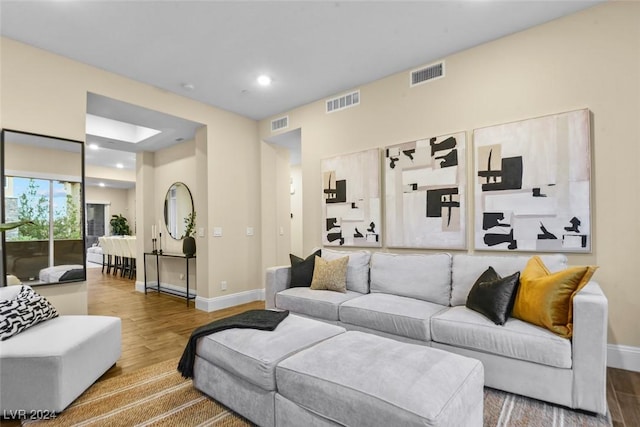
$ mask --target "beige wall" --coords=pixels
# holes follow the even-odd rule
[[[303,212],[302,169],[300,165],[292,166],[291,165],[290,172],[294,193],[290,195],[290,204],[292,217],[291,220],[291,253],[303,258],[303,245],[304,241],[303,236]]]
[[[88,203],[109,203],[108,216],[109,221],[111,219],[111,215],[116,215],[120,214],[127,218],[127,219],[133,234],[133,221],[135,217],[135,204],[131,204],[128,196],[130,190],[95,186],[86,186],[85,189],[86,194],[84,199]],[[108,220],[105,227],[109,230],[109,234],[111,233],[111,229]]]
[[[225,228],[225,237],[198,239],[198,245],[208,245],[208,259],[198,258],[198,277],[204,287],[203,296],[212,297],[222,295],[219,286],[213,285],[221,280],[228,281],[227,294],[260,288],[262,281],[260,258],[260,235],[248,239],[245,235],[246,225],[260,223],[260,153],[257,136],[257,123],[252,120],[86,65],[26,45],[3,37],[0,46],[0,123],[2,127],[84,141],[87,91],[201,123],[206,126],[206,150],[209,154],[206,159],[207,187],[199,186],[205,194],[200,197],[207,202],[206,216],[198,219],[198,226],[206,227],[214,223]],[[136,217],[138,232],[138,252],[151,249],[151,224],[158,214],[152,210],[154,192],[144,197],[144,193],[136,193]],[[79,290],[74,286],[59,285],[79,307],[86,309],[86,286]],[[151,174],[142,163],[137,169],[135,185],[141,185],[140,178],[142,174],[145,187],[154,188]],[[140,257],[137,265],[143,266]]]
[[[155,185],[153,203],[155,216],[154,224],[160,227],[162,234],[162,248],[165,253],[182,253],[182,240],[174,239],[168,234],[164,219],[164,202],[169,188],[176,182],[183,182],[193,194],[196,180],[195,140],[190,140],[159,151],[155,152],[153,173]],[[184,260],[166,258],[162,258],[160,266],[161,282],[181,287],[186,286],[186,279],[180,275],[185,273]],[[190,270],[190,286],[196,285],[196,271]],[[155,273],[152,274],[151,280],[155,280]],[[150,264],[148,268],[153,268]]]
[[[5,147],[5,170],[18,173],[23,172],[29,174],[44,174],[37,177],[46,176],[53,177],[62,176],[79,179],[82,175],[80,150],[76,153],[52,149],[16,144],[8,142]],[[76,144],[79,150],[81,146]]]
[[[89,164],[85,164],[85,176],[88,178],[103,179],[127,182],[131,182],[132,183],[136,181],[135,171],[124,169],[119,169],[107,167],[102,167],[94,165]]]
[[[588,107],[592,113],[593,254],[569,256],[571,264],[596,264],[600,267],[595,276],[609,299],[609,343],[640,347],[640,330],[637,326],[640,309],[640,293],[636,277],[637,255],[640,251],[640,221],[636,218],[640,205],[640,194],[633,186],[640,181],[640,148],[640,2],[609,2],[571,16],[447,57],[445,78],[412,88],[408,84],[408,72],[400,73],[361,87],[361,105],[340,112],[325,114],[323,100],[287,112],[290,128],[302,127],[302,163],[304,190],[304,250],[307,255],[313,247],[321,245],[320,158],[460,131],[467,131],[468,142],[476,128]],[[260,121],[259,133],[262,140],[271,136],[269,125],[274,117]],[[467,240],[472,242],[473,227],[470,223]]]

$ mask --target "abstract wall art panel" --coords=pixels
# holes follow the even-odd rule
[[[386,147],[384,155],[385,187],[385,219],[386,243],[387,247],[410,248],[462,249],[466,247],[465,204],[466,172],[465,162],[466,154],[466,139],[464,131],[459,133],[424,139]]]
[[[381,241],[380,164],[380,154],[378,148],[361,152],[321,160],[322,184],[322,203],[323,215],[322,232],[323,246],[348,246],[381,247]]]
[[[584,109],[474,130],[475,166],[474,172],[475,190],[475,245],[477,249],[497,250],[557,252],[591,252],[590,195],[590,134],[589,111]]]

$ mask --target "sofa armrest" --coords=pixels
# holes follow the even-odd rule
[[[290,283],[291,273],[291,266],[277,266],[267,268],[266,273],[265,296],[265,305],[266,309],[276,309],[275,300],[275,295],[279,292],[288,288]]]
[[[573,406],[602,414],[606,414],[606,366],[608,311],[608,301],[597,282],[591,281],[579,292],[575,296],[573,300],[573,328],[572,351],[574,376],[573,383]]]

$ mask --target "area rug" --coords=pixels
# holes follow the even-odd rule
[[[96,383],[85,392],[70,406],[55,418],[50,420],[24,421],[22,425],[53,426],[107,426],[111,427],[148,426],[202,426],[231,427],[250,426],[254,425],[193,388],[192,381],[183,379],[176,369],[179,359],[172,359],[130,373]],[[484,427],[502,427],[529,426],[533,427],[568,426],[603,427],[612,425],[608,417],[592,416],[535,400],[485,387],[484,402]]]

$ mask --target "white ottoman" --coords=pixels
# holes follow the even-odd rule
[[[209,335],[199,340],[196,349],[193,383],[195,387],[250,420],[263,427],[271,427],[275,425],[274,402],[276,393],[275,370],[278,363],[289,356],[331,337],[344,333],[344,328],[290,314],[272,331],[264,331],[253,329],[230,329]]]
[[[483,397],[484,371],[480,361],[424,346],[404,343],[370,334],[352,331],[339,335],[300,352],[280,362],[276,369],[277,393],[275,404],[277,427],[306,425],[323,426],[345,425],[352,426],[483,426]]]
[[[55,318],[36,325],[0,343],[0,411],[16,414],[16,411],[30,411],[61,412],[118,360],[121,353],[121,321],[118,317],[70,315]]]

